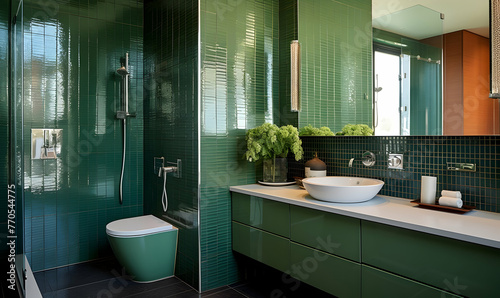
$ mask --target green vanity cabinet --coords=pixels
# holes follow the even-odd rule
[[[361,264],[329,254],[320,251],[315,249],[291,242],[291,264],[290,275],[299,280],[338,297],[361,297]]]
[[[363,298],[399,298],[403,297],[428,298],[459,297],[421,283],[368,266],[364,265],[362,267],[362,284],[361,288]]]
[[[500,249],[364,220],[233,192],[232,197],[232,239],[233,250],[286,273],[303,282],[339,297],[397,298],[402,297],[496,297],[500,295]]]
[[[288,204],[265,199],[233,192],[232,195],[232,220],[285,237],[289,238],[290,232],[290,217],[289,206]]]
[[[233,250],[265,264],[281,271],[287,271],[290,267],[290,243],[288,239],[242,224],[232,221],[232,244]]]
[[[367,221],[362,221],[362,262],[378,268],[382,268],[386,271],[442,289],[455,294],[471,297],[489,297],[498,296],[500,292],[500,249],[470,243],[453,239]]]
[[[312,209],[291,205],[290,208],[290,215],[291,227],[290,236],[292,241],[312,247],[325,252],[360,262],[360,240],[361,236],[360,225],[360,220],[354,218]]]

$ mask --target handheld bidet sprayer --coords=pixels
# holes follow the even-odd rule
[[[165,167],[159,167],[158,176],[160,178],[163,172],[163,179],[164,177],[163,184],[162,199],[163,211],[167,213],[168,204],[167,191],[166,189],[167,173],[172,172],[177,172],[179,167],[175,166],[169,166]]]
[[[164,167],[160,167],[158,175],[160,178],[163,171],[163,188],[161,202],[162,200],[163,211],[166,212],[167,212],[168,206],[168,200],[166,188],[167,174],[166,168]]]

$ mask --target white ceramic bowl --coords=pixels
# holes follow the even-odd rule
[[[318,200],[341,203],[357,203],[367,201],[376,196],[383,186],[384,182],[380,180],[368,178],[348,177],[329,176],[325,177],[316,177],[303,179],[302,182],[305,188],[312,197]]]

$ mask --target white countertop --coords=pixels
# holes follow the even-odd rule
[[[256,196],[272,200],[348,216],[361,219],[446,237],[493,247],[500,248],[500,213],[473,210],[464,214],[455,214],[415,207],[416,204],[407,199],[379,195],[367,202],[351,204],[334,203],[319,201],[312,198],[306,190],[300,189],[297,185],[281,187],[265,186],[257,184],[237,186],[230,187],[230,191]]]

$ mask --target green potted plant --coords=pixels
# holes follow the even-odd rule
[[[341,131],[336,133],[337,136],[371,136],[375,133],[374,132],[368,125],[364,124],[359,124],[355,125],[351,124],[348,124],[343,127]]]
[[[273,124],[265,123],[260,126],[247,130],[246,137],[247,149],[245,156],[248,161],[253,162],[263,159],[263,182],[279,183],[287,181],[287,162],[286,158],[289,152],[293,153],[297,161],[301,159],[303,154],[302,141],[300,140],[297,128],[291,125],[279,127]]]
[[[299,136],[334,136],[335,134],[331,131],[329,127],[324,126],[320,128],[313,127],[310,123],[309,125],[302,127],[299,131]]]

